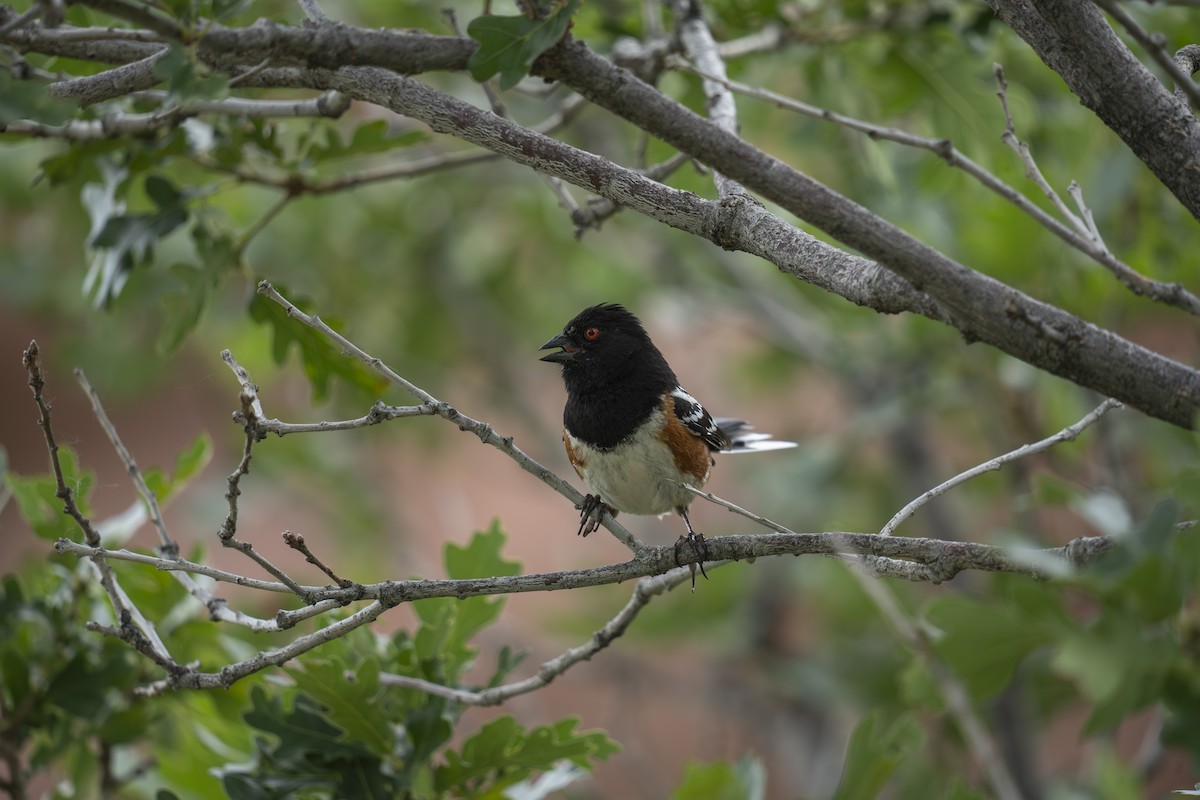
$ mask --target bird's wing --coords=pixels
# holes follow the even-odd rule
[[[707,410],[693,397],[681,387],[676,387],[671,393],[676,415],[688,430],[705,441],[709,448],[714,451],[727,450],[731,445],[730,438],[716,423]]]

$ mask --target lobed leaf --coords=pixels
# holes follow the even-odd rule
[[[480,44],[468,61],[468,69],[475,80],[482,82],[499,73],[501,90],[511,89],[526,75],[535,60],[559,41],[567,31],[572,19],[582,0],[566,0],[545,17],[533,20],[523,15],[511,16],[485,15],[474,19],[468,24],[467,33]]]

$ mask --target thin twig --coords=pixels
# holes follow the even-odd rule
[[[881,529],[880,534],[888,537],[905,521],[931,500],[942,495],[961,484],[984,473],[997,470],[1009,463],[1044,451],[1064,441],[1072,441],[1084,430],[1097,422],[1110,411],[1123,407],[1121,403],[1112,399],[1107,399],[1078,421],[1054,434],[1035,443],[1024,445],[1014,450],[980,464],[947,480],[911,501],[892,517]]]
[[[1173,58],[1175,64],[1181,72],[1190,77],[1200,70],[1200,45],[1190,44],[1184,46],[1177,50]],[[1187,95],[1183,88],[1177,85],[1175,93],[1176,97],[1183,102],[1187,102]]]
[[[501,436],[488,424],[465,415],[455,408],[441,401],[401,376],[378,358],[370,355],[326,325],[317,317],[306,314],[277,292],[268,281],[261,281],[257,291],[282,306],[288,315],[333,340],[343,352],[359,360],[389,381],[431,407],[436,415],[455,425],[461,430],[473,433],[483,442],[496,448],[510,457],[523,469],[554,489],[578,507],[584,498],[573,487],[515,445],[512,436]],[[609,515],[604,515],[602,524],[620,541],[636,555],[640,555],[647,546]]]
[[[326,14],[320,6],[317,0],[297,0],[309,21],[320,24],[330,22],[330,18]]]
[[[522,680],[478,691],[453,688],[421,679],[387,673],[380,675],[380,684],[414,689],[467,705],[480,706],[500,705],[511,698],[543,688],[576,664],[589,659],[623,634],[642,609],[657,595],[674,588],[689,579],[690,573],[686,568],[678,568],[662,575],[644,578],[638,581],[629,601],[617,614],[591,636],[589,640],[543,663],[534,675]],[[709,564],[709,571],[718,568],[722,564]]]
[[[1093,2],[1121,24],[1129,35],[1141,45],[1147,53],[1173,80],[1177,91],[1182,91],[1192,103],[1193,108],[1200,108],[1200,89],[1187,73],[1182,70],[1165,48],[1167,41],[1166,36],[1161,33],[1150,34],[1145,30],[1122,8],[1111,0],[1093,0]]]
[[[222,546],[237,550],[253,560],[307,603],[315,602],[312,594],[304,589],[279,568],[255,550],[251,544],[236,538],[241,478],[249,472],[254,444],[267,435],[258,429],[257,424],[261,411],[256,386],[250,382],[245,370],[239,367],[227,350],[222,352],[222,357],[234,372],[242,386],[240,397],[242,407],[240,419],[243,423],[245,438],[242,458],[236,468],[227,478],[227,494],[228,513],[217,534]]]
[[[817,533],[767,534],[743,534],[709,537],[706,541],[710,562],[743,560],[786,555],[845,555],[882,557],[926,565],[935,563],[943,572],[942,581],[960,571],[973,570],[1010,573],[1045,579],[1091,563],[1112,547],[1109,538],[1086,536],[1075,538],[1062,547],[1022,551],[971,542],[834,531]],[[345,603],[365,599],[384,599],[394,603],[438,597],[465,597],[584,588],[661,574],[701,559],[692,547],[650,546],[638,559],[583,569],[482,579],[420,579],[358,584],[348,588],[306,585],[300,590],[314,602],[333,601]],[[248,578],[182,559],[174,560],[118,549],[86,546],[65,538],[55,542],[56,551],[81,557],[95,557],[134,562],[164,570],[181,570],[260,590],[283,593],[296,591],[283,584]]]
[[[377,401],[367,414],[355,419],[336,421],[321,421],[313,423],[288,423],[275,419],[258,419],[256,425],[257,431],[273,433],[280,437],[296,433],[310,433],[360,429],[376,425],[389,420],[418,416],[431,416],[436,414],[436,408],[426,404],[411,406],[393,406]],[[237,421],[242,421],[239,411]]]
[[[233,248],[233,257],[235,262],[240,262],[249,244],[298,196],[292,192],[288,191],[283,194],[237,239]]]
[[[780,524],[770,520],[711,493],[681,482],[682,487],[688,491],[708,501],[725,508],[734,513],[754,521],[775,532],[789,534],[796,532]]]
[[[827,553],[831,557],[852,564],[872,577],[892,577],[917,582],[941,582],[942,578],[927,565],[917,562],[876,556],[866,557],[859,554],[847,553]],[[792,530],[711,493],[683,484],[686,489],[700,497],[779,533],[796,534]]]
[[[860,132],[875,140],[881,139],[934,153],[949,166],[960,170],[976,180],[987,189],[1015,206],[1044,228],[1109,271],[1127,288],[1137,294],[1200,316],[1200,299],[1178,283],[1168,283],[1149,279],[1119,259],[1108,250],[1090,218],[1089,210],[1082,219],[1069,210],[1045,180],[1025,145],[1015,135],[1003,88],[1003,72],[997,72],[1002,89],[999,94],[1007,123],[1003,140],[1020,156],[1027,167],[1032,163],[1032,177],[1071,223],[1066,225],[1047,213],[1007,183],[960,151],[949,139],[924,137],[898,129],[881,126],[709,73],[678,59],[668,60],[673,67],[691,72],[708,81],[720,82],[739,94],[769,102],[780,108]]]
[[[354,582],[341,578],[319,559],[308,547],[303,536],[286,530],[282,536],[286,545],[305,556],[307,562],[317,567],[335,582],[340,588],[349,588],[355,585]]]
[[[89,399],[94,415],[122,462],[136,490],[146,505],[150,518],[158,534],[160,543],[159,550],[168,557],[173,557],[179,554],[179,546],[169,535],[159,507],[157,499],[146,483],[132,455],[125,446],[104,408],[96,391],[85,375],[82,369],[76,368],[74,372],[76,379]]]
[[[228,80],[227,86],[232,87],[245,82],[254,76],[259,74],[271,65],[271,58],[265,58],[256,65],[244,71],[242,71]]]
[[[994,63],[993,68],[994,77],[997,85],[997,93],[1005,120],[1005,127],[1000,139],[1016,153],[1024,165],[1026,177],[1032,180],[1063,217],[1083,236],[1088,236],[1087,226],[1078,216],[1074,214],[1045,178],[1032,155],[1029,146],[1015,135],[1015,124],[1007,103],[1007,87],[1002,66],[998,63]]]
[[[1107,251],[1103,238],[1095,222],[1093,213],[1084,200],[1082,194],[1082,189],[1076,181],[1072,180],[1068,187],[1068,193],[1074,201],[1087,230],[1090,238]]]
[[[30,8],[23,13],[0,26],[0,36],[3,36],[28,24],[35,20],[41,15],[43,8],[43,2],[33,2]]]
[[[679,40],[688,59],[702,71],[713,76],[711,80],[706,78],[702,81],[708,117],[714,124],[731,133],[737,134],[739,129],[735,99],[726,82],[725,64],[715,40],[703,17],[702,7],[699,0],[673,0],[674,12],[678,19],[677,30]],[[714,170],[712,177],[719,197],[724,198],[734,194],[745,194],[745,189],[740,184]]]
[[[384,603],[377,600],[348,617],[304,636],[298,638],[279,648],[259,653],[253,657],[229,665],[214,673],[204,673],[191,669],[171,674],[166,678],[134,690],[139,696],[154,696],[176,689],[194,689],[227,688],[243,678],[272,666],[281,665],[334,639],[342,637],[354,630],[372,622],[390,607]]]
[[[149,6],[125,0],[79,0],[80,4],[128,21],[149,29],[171,40],[187,42],[186,31],[177,21],[158,14]]]
[[[56,496],[64,503],[64,513],[70,515],[83,533],[86,543],[96,549],[101,548],[101,540],[93,525],[78,506],[73,489],[67,486],[52,428],[51,409],[42,396],[45,383],[39,359],[39,349],[36,341],[32,341],[23,354],[22,362],[29,376],[28,382],[39,410],[39,425],[42,429],[56,481]],[[172,662],[171,656],[152,625],[130,601],[118,582],[114,572],[102,554],[96,552],[90,558],[113,608],[114,615],[119,624],[118,637],[160,662]]]

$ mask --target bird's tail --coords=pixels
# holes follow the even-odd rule
[[[713,420],[718,428],[725,433],[731,443],[729,447],[720,451],[730,453],[757,452],[789,448],[798,446],[796,442],[774,440],[770,434],[753,432],[753,426],[744,420],[718,417]]]

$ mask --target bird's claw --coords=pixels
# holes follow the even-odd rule
[[[680,548],[684,545],[690,545],[695,551],[699,558],[698,562],[692,562],[688,565],[691,575],[692,592],[695,593],[695,579],[697,567],[702,575],[707,581],[708,577],[704,568],[704,563],[708,558],[708,549],[705,537],[701,534],[689,531],[688,533],[679,537],[674,546],[676,564],[680,567]]]
[[[613,514],[613,510],[602,501],[599,495],[587,494],[584,499],[576,508],[581,512],[579,529],[577,535],[584,537],[597,530],[605,513]]]

